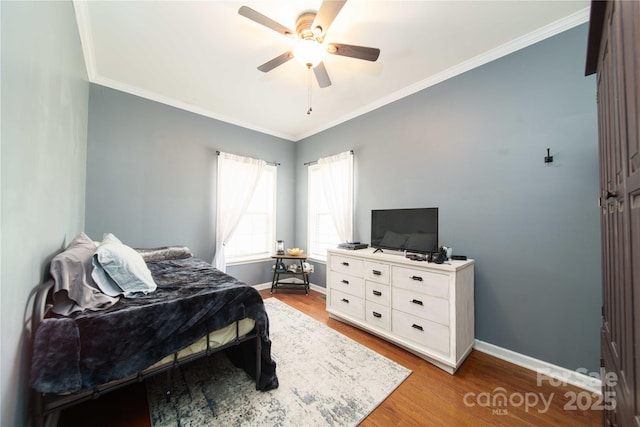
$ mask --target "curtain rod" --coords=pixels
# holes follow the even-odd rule
[[[304,163],[305,166],[307,166],[315,164],[319,161],[317,160],[313,161],[312,161]],[[353,150],[349,150],[349,153],[353,155],[354,153],[354,151]]]
[[[280,166],[280,163],[276,162],[268,162],[267,160],[266,164],[269,165],[276,166]],[[219,156],[221,152],[220,151],[216,151],[216,154]]]

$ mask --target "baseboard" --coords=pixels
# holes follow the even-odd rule
[[[601,394],[601,381],[599,376],[600,372],[597,372],[598,377],[588,375],[579,371],[574,371],[537,359],[475,339],[474,349],[506,361],[552,378],[552,380],[544,379],[543,382],[550,382],[559,385],[569,384],[586,390],[593,393]]]
[[[253,285],[251,286],[260,291],[265,289],[269,289],[271,287],[271,283],[265,282],[265,283]]]
[[[326,288],[321,286],[310,283],[310,289],[318,292],[322,294],[326,295]],[[271,282],[267,282],[260,284],[253,285],[251,286],[260,291],[261,290],[270,289],[271,287]]]
[[[320,293],[324,295],[326,295],[326,288],[321,286],[310,283],[310,289],[311,289]]]

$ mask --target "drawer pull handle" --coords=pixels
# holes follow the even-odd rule
[[[377,296],[381,296],[383,294],[379,291],[374,290],[372,291],[373,295]]]
[[[423,302],[419,300],[413,299],[411,302],[418,305],[422,306],[423,304]]]
[[[372,311],[373,316],[377,318],[381,318],[382,316],[381,314],[374,311],[373,313]]]
[[[413,323],[412,328],[422,331],[424,330],[422,326],[415,324],[414,325]]]
[[[372,270],[373,275],[379,276],[382,275],[382,272],[377,270]]]
[[[341,283],[346,284],[347,284],[348,286],[349,282],[348,280],[343,280],[345,279],[341,280]]]
[[[341,301],[347,303],[349,303],[349,300],[345,298],[342,298]]]
[[[343,266],[347,266],[348,268],[349,264],[348,262],[343,262],[341,263]]]
[[[411,276],[411,279],[417,281],[423,281],[423,278],[419,276]]]

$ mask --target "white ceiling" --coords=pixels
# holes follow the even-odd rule
[[[307,116],[308,70],[294,59],[267,73],[258,72],[257,66],[291,49],[293,40],[237,14],[239,7],[245,5],[292,29],[301,12],[319,9],[321,0],[276,1],[74,1],[90,81],[230,123],[294,141],[299,140],[582,23],[588,20],[589,0],[553,1],[381,1],[348,0],[328,31],[326,41],[381,48],[377,63],[328,54],[324,61],[332,82],[331,87],[320,89],[313,77],[312,102],[313,112]]]

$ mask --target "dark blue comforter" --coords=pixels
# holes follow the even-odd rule
[[[68,317],[53,317],[45,319],[38,327],[35,334],[31,374],[31,386],[38,391],[48,393],[63,393],[80,391],[134,374],[150,366],[163,358],[189,345],[211,331],[220,329],[246,317],[255,320],[261,342],[261,376],[257,380],[258,389],[267,390],[278,387],[275,362],[271,359],[271,343],[269,339],[269,324],[262,298],[257,290],[218,270],[202,260],[190,258],[149,262],[148,266],[158,287],[155,292],[136,298],[123,298],[113,306],[101,311],[86,312]],[[251,375],[255,370],[255,352],[251,349],[231,352]]]

